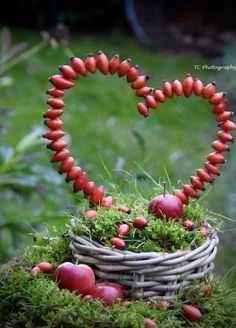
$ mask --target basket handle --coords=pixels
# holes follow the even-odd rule
[[[66,173],[66,182],[73,181],[73,192],[83,191],[85,197],[89,198],[91,205],[95,205],[108,206],[107,202],[107,198],[104,198],[104,186],[97,187],[95,183],[88,180],[87,173],[83,171],[81,167],[74,166],[74,158],[70,156],[70,151],[67,149],[68,143],[61,139],[66,133],[60,129],[64,123],[59,117],[63,114],[64,101],[60,98],[65,94],[65,90],[74,87],[74,82],[80,75],[87,78],[89,72],[93,74],[98,71],[105,75],[117,73],[118,77],[126,77],[126,80],[135,91],[136,97],[144,97],[144,102],[139,102],[137,106],[139,113],[145,117],[149,116],[150,108],[156,110],[159,104],[163,104],[175,95],[189,97],[194,94],[208,100],[213,107],[212,112],[214,114],[217,124],[222,129],[217,134],[218,139],[210,144],[215,151],[207,156],[208,161],[205,164],[205,169],[197,169],[197,176],[190,176],[190,184],[183,185],[182,189],[175,189],[173,193],[185,204],[189,204],[189,197],[198,198],[199,196],[198,190],[205,191],[205,183],[213,183],[214,179],[212,175],[220,175],[220,171],[217,166],[225,162],[222,152],[229,151],[228,142],[232,142],[233,138],[229,131],[234,130],[236,126],[230,119],[234,112],[226,111],[227,105],[226,92],[216,92],[216,83],[212,82],[204,86],[200,79],[193,79],[189,73],[182,82],[175,80],[171,83],[164,79],[162,89],[155,89],[145,85],[149,79],[148,75],[139,75],[139,66],[131,66],[132,60],[129,58],[121,62],[118,54],[110,59],[100,50],[95,58],[92,53],[88,54],[84,61],[78,57],[71,57],[71,64],[59,66],[60,74],[51,76],[49,80],[54,87],[46,91],[52,97],[47,100],[47,104],[52,107],[42,114],[47,119],[43,122],[50,130],[44,133],[43,137],[51,141],[47,144],[47,148],[55,152],[50,161],[60,163],[59,170],[60,174]]]

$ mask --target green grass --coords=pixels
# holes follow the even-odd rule
[[[215,277],[211,282],[212,294],[208,297],[202,297],[201,292],[201,287],[198,282],[194,282],[191,288],[186,291],[181,291],[171,303],[170,310],[156,309],[154,302],[132,301],[131,308],[126,308],[116,304],[105,308],[99,301],[85,302],[77,295],[66,290],[60,290],[52,278],[51,273],[47,274],[42,273],[36,277],[32,277],[30,273],[32,266],[42,261],[49,261],[55,268],[64,261],[71,260],[69,249],[69,241],[66,236],[57,231],[57,237],[46,238],[39,234],[34,236],[34,247],[28,248],[19,256],[0,268],[0,323],[3,327],[7,326],[14,327],[48,327],[52,328],[61,327],[97,327],[142,328],[145,317],[154,320],[160,328],[205,327],[219,328],[226,327],[235,327],[236,323],[235,301],[236,291],[235,283],[231,284],[230,274],[222,279]],[[203,315],[201,321],[195,323],[188,320],[181,312],[181,303],[187,303],[199,308]]]
[[[110,190],[110,180],[107,176],[103,163],[111,174],[113,180],[121,184],[123,192],[130,192],[130,185],[124,182],[127,178],[126,172],[135,176],[138,184],[144,195],[149,194],[154,186],[153,182],[142,172],[140,165],[157,181],[165,175],[165,167],[175,188],[189,182],[189,175],[195,175],[197,167],[202,167],[207,155],[211,150],[209,143],[215,139],[216,128],[209,104],[205,101],[194,96],[189,99],[175,97],[156,111],[152,111],[149,118],[145,119],[138,114],[136,106],[139,101],[123,77],[95,75],[85,79],[81,77],[76,83],[76,87],[66,93],[65,100],[64,128],[71,141],[71,151],[77,161],[88,173],[90,180],[105,184],[107,190]],[[171,81],[174,77],[182,80],[187,73],[192,73],[193,77],[200,77],[205,84],[215,79],[220,89],[227,91],[227,86],[221,84],[221,74],[208,71],[194,71],[194,64],[205,63],[204,59],[195,54],[177,54],[169,52],[156,52],[146,48],[133,39],[119,34],[112,34],[106,37],[84,36],[73,36],[67,47],[61,46],[55,49],[48,47],[8,72],[14,79],[14,83],[10,88],[1,88],[1,106],[13,112],[6,141],[13,145],[36,125],[43,125],[42,113],[47,109],[45,92],[50,86],[47,80],[49,76],[58,73],[57,66],[69,63],[69,55],[74,54],[83,58],[91,51],[95,53],[101,49],[110,57],[119,52],[122,60],[128,57],[132,58],[134,64],[139,64],[141,72],[151,75],[150,85],[160,88],[163,78]],[[73,195],[69,186],[63,183],[56,188],[62,190],[60,197],[51,193],[45,196],[35,195],[25,201],[20,194],[13,198],[15,206],[12,206],[12,195],[2,195],[2,213],[9,220],[24,221],[35,228],[45,230],[44,225],[64,225],[65,221],[61,215],[72,205],[78,204],[79,198]],[[226,166],[221,177],[217,179],[207,198],[203,200],[203,205],[224,215],[228,215],[228,195],[230,191]],[[40,36],[33,32],[17,30],[13,32],[15,42],[27,39],[32,46],[40,41]],[[49,161],[50,153],[45,147],[41,147],[39,157],[32,162],[52,166]],[[228,153],[226,159],[231,159]],[[38,215],[39,208],[42,214]]]
[[[205,242],[205,237],[197,230],[208,221],[214,222],[211,232],[219,230],[219,223],[194,201],[189,205],[184,207],[184,214],[182,219],[176,220],[158,219],[152,214],[148,213],[148,206],[149,200],[144,198],[138,192],[126,195],[117,193],[113,193],[114,205],[107,210],[101,207],[97,209],[97,215],[93,219],[87,220],[84,213],[89,209],[89,204],[87,200],[84,205],[84,209],[81,205],[81,212],[77,215],[73,215],[73,232],[77,235],[82,236],[86,236],[90,239],[97,241],[108,247],[111,247],[110,239],[117,236],[117,230],[120,224],[125,223],[129,225],[131,229],[128,235],[122,238],[126,245],[126,250],[134,252],[146,252],[150,251],[161,252],[174,252],[178,250],[185,250],[190,248],[194,249]],[[147,219],[148,223],[147,227],[143,229],[133,227],[132,220],[137,217],[143,217]],[[192,232],[183,228],[182,223],[186,220],[191,220],[195,226]],[[117,207],[122,204],[129,207],[132,213],[128,214],[117,211]],[[161,188],[157,188],[156,194],[161,194]]]

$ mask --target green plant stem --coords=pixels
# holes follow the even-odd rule
[[[0,68],[0,75],[2,75],[7,71],[13,67],[21,62],[26,60],[41,50],[46,46],[46,42],[44,41],[42,41],[42,42],[31,48],[15,58],[14,58],[7,63],[6,65],[2,65]]]

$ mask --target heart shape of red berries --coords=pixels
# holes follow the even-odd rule
[[[52,97],[47,100],[47,104],[51,106],[43,115],[46,119],[43,123],[51,130],[43,134],[43,137],[51,141],[46,147],[55,152],[50,161],[60,163],[59,170],[60,174],[66,173],[66,182],[73,181],[73,192],[83,191],[85,197],[88,197],[92,205],[101,205],[109,207],[108,200],[104,198],[104,186],[97,187],[94,182],[88,180],[87,174],[79,167],[74,165],[74,158],[70,156],[69,150],[67,149],[68,143],[61,139],[66,133],[60,129],[64,122],[59,118],[63,113],[64,102],[61,98],[65,94],[64,90],[72,88],[76,79],[81,75],[87,77],[89,72],[93,74],[98,70],[104,75],[117,73],[119,77],[126,77],[127,81],[136,92],[136,97],[143,97],[145,101],[138,103],[137,108],[140,114],[145,117],[149,116],[150,108],[156,110],[159,104],[163,104],[174,96],[184,96],[189,97],[194,94],[208,100],[213,107],[212,111],[215,117],[217,124],[221,129],[217,134],[218,139],[210,144],[215,151],[207,156],[208,161],[205,164],[205,168],[197,169],[197,176],[190,176],[190,184],[183,185],[182,190],[176,189],[173,193],[186,205],[189,201],[189,197],[198,198],[199,196],[198,190],[205,191],[205,183],[212,183],[214,179],[212,175],[220,175],[220,171],[217,166],[226,162],[222,153],[229,150],[228,143],[233,141],[233,136],[228,132],[236,128],[235,124],[229,120],[234,113],[230,111],[226,111],[227,103],[224,92],[216,92],[216,83],[212,82],[204,86],[200,79],[194,79],[188,74],[182,82],[175,80],[171,83],[166,80],[164,81],[161,89],[156,89],[146,86],[149,76],[145,75],[139,76],[139,66],[132,66],[129,58],[121,62],[118,54],[110,59],[100,50],[95,58],[91,52],[84,61],[77,57],[71,57],[71,61],[70,65],[63,65],[59,67],[61,74],[50,76],[49,81],[55,86],[46,92]]]

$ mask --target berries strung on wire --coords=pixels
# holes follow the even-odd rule
[[[129,69],[126,76],[127,82],[132,82],[136,79],[138,78],[139,74],[139,67],[140,66],[136,65],[135,66]]]
[[[121,77],[127,74],[128,70],[129,71],[131,67],[131,62],[132,62],[130,58],[127,58],[127,59],[120,63],[118,69],[118,76]]]
[[[79,167],[74,167],[69,171],[67,173],[65,181],[66,179],[66,183],[67,182],[75,180],[82,174],[82,169]]]
[[[44,123],[46,126],[52,130],[57,130],[61,128],[64,123],[62,120],[58,119],[47,119],[49,120],[45,120]]]
[[[120,62],[119,55],[117,54],[113,56],[109,63],[109,70],[110,74],[113,74],[117,72]]]
[[[70,152],[68,151],[70,150],[64,149],[62,150],[57,152],[52,156],[51,161],[52,162],[58,162],[62,161],[67,157],[68,157]]]
[[[211,175],[211,174],[206,171],[207,170],[202,169],[198,169],[197,172],[197,174],[202,181],[204,182],[213,183],[214,179]]]
[[[215,93],[209,100],[210,104],[214,104],[213,105],[220,103],[222,101],[226,94],[225,92],[218,92],[220,93]]]
[[[102,74],[107,75],[109,71],[109,62],[107,56],[101,51],[99,51],[96,57],[96,63],[97,67]]]
[[[89,181],[83,189],[83,190],[85,196],[88,196],[93,195],[91,194],[95,191],[96,187],[95,183],[91,181],[90,182]]]
[[[71,60],[71,65],[74,70],[78,73],[84,77],[87,77],[87,72],[86,67],[84,62],[81,58],[73,56],[69,59]]]
[[[212,164],[221,164],[225,163],[225,160],[223,155],[221,154],[223,153],[217,152],[212,152],[214,153],[210,153],[207,157],[208,161]]]
[[[166,97],[162,91],[162,90],[155,89],[154,92],[154,98],[158,101],[156,102],[164,103],[166,101]]]
[[[183,88],[182,84],[179,80],[175,79],[176,80],[173,80],[172,84],[172,88],[174,92],[177,96],[181,96],[183,93]]]
[[[86,172],[82,172],[75,180],[73,186],[73,192],[75,193],[79,191],[84,190],[82,189],[86,186],[87,180],[87,174]]]
[[[229,151],[230,149],[228,145],[223,142],[222,142],[218,140],[215,141],[211,143],[212,148],[218,152],[220,152]]]
[[[52,150],[55,151],[59,151],[63,149],[68,146],[68,143],[62,140],[56,140],[54,141],[53,141],[47,145],[47,148]]]
[[[65,92],[63,90],[54,88],[52,88],[46,91],[48,92],[45,92],[55,98],[64,96]]]
[[[63,65],[59,66],[59,69],[62,74],[64,78],[71,80],[76,80],[77,78],[78,77],[76,72],[71,66],[67,65]]]
[[[47,110],[47,111],[43,113],[43,117],[46,118],[52,118],[54,119],[62,115],[64,111],[61,109],[51,109]]]
[[[145,85],[150,78],[148,75],[144,75],[146,76],[140,76],[132,82],[131,87],[134,89],[139,89],[145,86]]]
[[[49,78],[49,82],[51,82],[56,88],[61,89],[68,89],[73,87],[74,85],[74,83],[60,75],[54,75]]]
[[[172,98],[174,93],[173,92],[172,86],[171,86],[170,82],[169,82],[166,80],[163,81],[162,90],[163,94],[168,98]]]
[[[183,86],[183,90],[184,94],[186,97],[190,97],[193,91],[194,87],[194,81],[191,75],[189,74],[187,74],[182,84]]]
[[[149,116],[149,109],[147,105],[148,104],[143,103],[139,103],[137,106],[137,108],[140,114],[144,116],[145,118]]]
[[[68,172],[72,169],[74,162],[74,158],[72,157],[68,157],[64,159],[61,163],[59,168],[59,172],[60,174]]]
[[[148,95],[145,97],[147,106],[153,109],[157,109],[158,105],[158,104],[155,99],[154,96]]]
[[[179,189],[175,189],[173,193],[174,195],[180,199],[182,203],[187,205],[189,202],[189,197],[184,191]]]
[[[193,91],[196,96],[201,96],[204,88],[202,81],[198,78],[196,78],[194,82]]]
[[[215,93],[216,89],[216,83],[214,82],[212,82],[208,84],[204,87],[202,94],[202,97],[206,99],[208,99],[212,97]]]
[[[64,101],[62,99],[58,98],[51,98],[47,100],[47,104],[52,107],[58,109],[60,109],[64,107]]]
[[[95,73],[97,68],[96,61],[95,57],[94,57],[93,53],[89,53],[86,58],[84,64],[85,62],[85,66],[87,70],[88,71],[93,74]]]
[[[148,95],[152,92],[152,88],[145,86],[141,88],[136,90],[136,93],[135,93],[137,97],[142,97]]]

